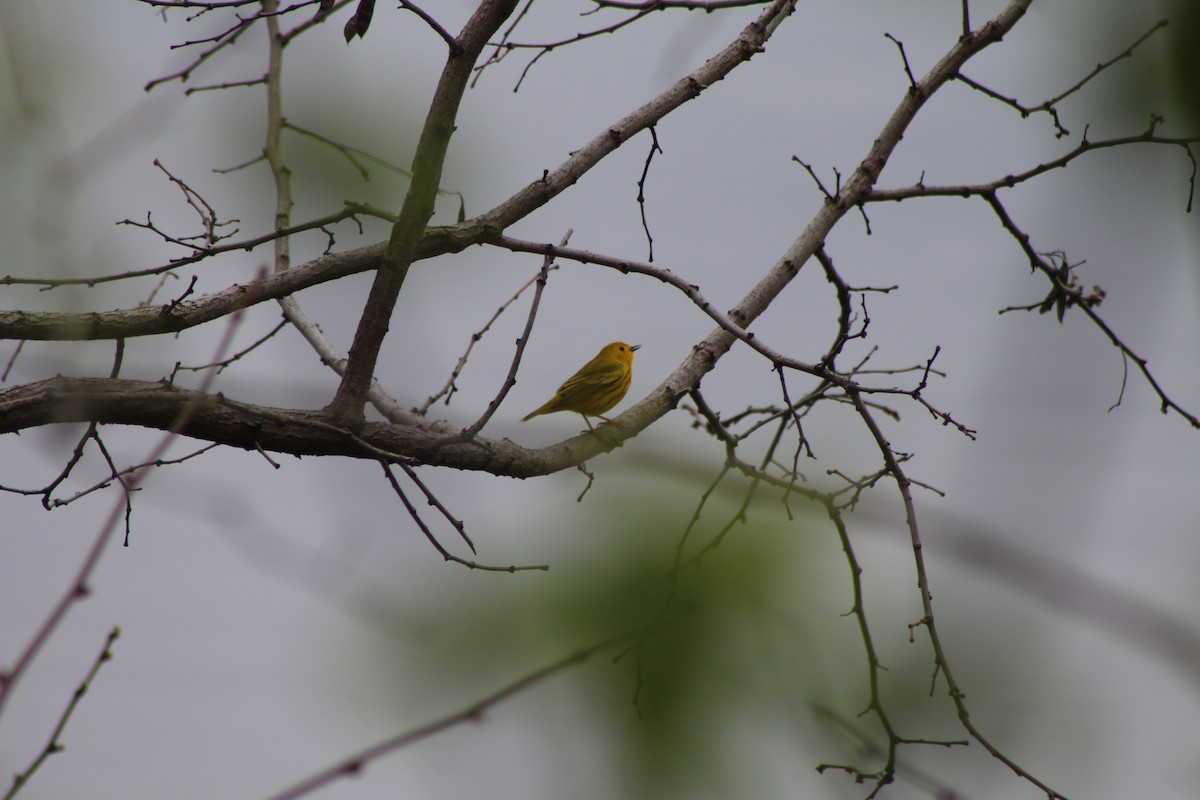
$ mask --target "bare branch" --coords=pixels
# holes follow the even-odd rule
[[[123,220],[117,223],[147,229],[158,235],[166,241],[182,245],[193,251],[193,255],[174,260],[167,264],[149,268],[107,275],[73,278],[57,278],[0,276],[0,285],[26,285],[53,288],[62,286],[83,285],[91,287],[107,283],[163,274],[223,253],[238,251],[249,251],[263,244],[275,241],[279,237],[324,227],[355,216],[362,211],[358,207],[348,206],[342,210],[320,218],[249,239],[206,247],[190,244],[185,240],[168,236],[148,220],[147,223],[138,223],[131,220]]]
[[[433,534],[403,490],[387,463],[383,461],[381,465],[394,492],[399,498],[410,516],[427,539],[446,561],[451,561],[473,569],[496,572],[545,571],[549,569],[548,565],[508,566],[495,566],[483,564],[458,557],[446,550]],[[409,468],[404,467],[406,472],[418,485],[426,495],[431,505],[435,505],[452,523],[474,552],[474,545],[466,535],[462,523],[451,516],[441,504],[437,502]]]
[[[975,741],[980,743],[989,753],[1012,771],[1044,792],[1050,800],[1066,800],[1063,796],[1038,779],[1001,751],[979,730],[970,717],[963,692],[953,675],[935,621],[932,604],[932,597],[924,560],[920,531],[911,489],[913,484],[903,469],[900,461],[857,390],[852,388],[848,393],[859,415],[872,435],[887,467],[887,471],[895,482],[905,508],[906,525],[909,531],[924,616],[915,625],[923,626],[928,632],[937,671],[941,673],[947,685],[947,694],[957,709],[959,722]]]
[[[485,0],[468,21],[457,40],[459,48],[451,51],[434,95],[413,159],[413,178],[387,247],[385,266],[378,271],[350,349],[346,371],[329,408],[334,417],[356,426],[364,420],[364,408],[381,346],[398,296],[411,265],[418,255],[417,245],[432,213],[444,161],[457,112],[473,66],[488,38],[514,10],[517,0]]]
[[[653,254],[653,239],[647,222],[645,206],[645,187],[651,163],[656,153],[663,153],[662,149],[658,141],[656,128],[652,125],[649,129],[652,141],[644,164],[642,173],[637,183],[638,187],[637,201],[640,212],[642,226],[647,240],[648,248],[647,260],[652,263],[654,261]]]
[[[546,256],[536,281],[536,287],[524,329],[517,340],[514,353],[507,376],[496,396],[489,402],[487,410],[477,421],[463,430],[461,436],[468,438],[474,437],[492,417],[516,382],[516,377],[524,350],[528,343],[540,304],[541,298],[553,260],[550,256]],[[566,246],[574,230],[569,228],[560,241],[560,246]]]
[[[25,770],[14,775],[12,786],[2,800],[9,800],[16,795],[48,757],[65,749],[60,739],[74,711],[96,677],[101,666],[112,658],[112,647],[121,632],[119,627],[113,627],[107,636],[104,646],[81,683],[75,690],[70,701],[61,715],[49,740],[36,758]]]
[[[430,407],[441,398],[445,397],[445,404],[449,405],[451,398],[457,390],[456,382],[466,365],[474,347],[490,329],[492,325],[530,286],[546,280],[546,270],[539,270],[539,273],[522,284],[517,291],[499,306],[483,327],[471,334],[467,347],[457,362],[446,382],[440,390],[431,396],[419,407],[415,411],[422,416],[426,415]]]
[[[627,634],[608,639],[586,648],[579,649],[548,665],[526,675],[455,713],[409,731],[399,734],[358,752],[273,796],[268,800],[294,800],[307,795],[337,780],[360,775],[368,764],[403,748],[454,727],[479,720],[491,708],[565,670],[586,661],[596,654],[628,640],[638,634]]]
[[[545,204],[573,185],[594,166],[638,133],[658,122],[675,109],[694,99],[762,50],[773,33],[794,8],[795,0],[774,0],[736,39],[692,73],[676,82],[660,95],[615,123],[608,126],[556,168],[547,172],[495,208],[470,223],[482,224],[495,231],[501,231]]]
[[[1067,89],[1035,106],[1026,107],[1013,98],[1007,97],[960,74],[956,78],[974,89],[1015,109],[1024,117],[1028,117],[1035,113],[1044,112],[1051,116],[1059,138],[1069,135],[1069,131],[1061,124],[1057,108],[1058,103],[1078,91],[1105,70],[1122,59],[1131,58],[1135,49],[1159,30],[1167,26],[1169,20],[1161,19],[1141,35],[1123,51],[1111,59],[1097,64],[1091,72]]]
[[[445,40],[452,54],[459,52],[459,44],[455,41],[454,37],[431,16],[409,0],[398,0],[400,6],[413,12],[429,25],[435,32]]]
[[[461,429],[443,422],[422,420],[411,414],[414,424],[368,422],[355,433],[339,426],[320,411],[281,409],[239,402],[221,395],[212,396],[159,382],[57,377],[0,392],[0,434],[44,425],[77,422],[135,424],[144,428],[168,430],[183,410],[194,406],[180,432],[185,436],[251,451],[263,450],[282,454],[338,456],[446,466],[514,477],[534,477],[567,469],[614,448],[637,432],[611,424],[549,447],[537,449],[524,448],[508,440],[460,439]]]
[[[1168,396],[1148,368],[1148,361],[1137,354],[1121,339],[1099,315],[1095,308],[1099,301],[1094,295],[1084,297],[1079,286],[1064,281],[1062,270],[1052,265],[1032,247],[1029,235],[1018,227],[994,193],[983,195],[996,214],[1005,230],[1014,238],[1028,257],[1032,267],[1040,271],[1050,279],[1058,296],[1064,297],[1062,302],[1079,308],[1104,334],[1111,344],[1121,352],[1124,358],[1131,359],[1138,367],[1146,381],[1159,398],[1162,413],[1173,411],[1188,422],[1194,428],[1200,429],[1200,418],[1180,406]]]
[[[902,61],[904,70],[909,82],[910,88],[917,89],[917,82],[911,70],[903,43],[890,33],[885,33],[885,37],[895,44],[900,54]]]
[[[464,523],[452,515],[449,511],[428,488],[425,483],[421,481],[415,470],[404,464],[399,465],[412,482],[416,484],[426,498],[429,505],[436,507],[446,520],[454,527],[473,553],[477,551],[473,542],[466,532]]]
[[[1191,147],[1200,141],[1200,136],[1178,137],[1163,137],[1155,133],[1154,121],[1143,134],[1089,142],[1085,135],[1077,146],[1058,158],[1038,165],[1022,172],[1000,178],[986,183],[937,186],[930,186],[921,182],[912,186],[896,189],[874,189],[863,199],[863,203],[897,201],[913,197],[967,197],[976,196],[983,197],[1002,188],[1011,188],[1048,172],[1063,168],[1084,154],[1097,150],[1145,143],[1178,146],[1185,150],[1192,164],[1192,172],[1187,210],[1191,210],[1191,198],[1195,195],[1196,159]]]
[[[101,526],[91,547],[67,590],[18,657],[12,669],[0,675],[0,713],[14,687],[60,624],[74,604],[86,598],[90,591],[88,583],[115,529],[119,517],[124,516],[128,526],[128,497],[149,474],[147,470],[140,470],[122,479],[123,496],[114,506],[108,517]],[[208,391],[216,375],[216,370],[209,370],[201,384],[199,390],[189,396],[186,403],[179,404],[165,426],[166,433],[144,461],[152,464],[161,459],[178,434],[188,427],[208,398]],[[222,339],[216,349],[216,360],[223,358],[241,321],[242,314],[236,312],[230,318]],[[15,392],[0,393],[0,406],[4,405],[4,399]]]
[[[591,0],[598,6],[590,14],[601,8],[654,11],[671,9],[700,10],[708,12],[725,9],[745,7],[765,4],[768,0]]]

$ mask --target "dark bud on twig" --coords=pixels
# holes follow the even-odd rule
[[[375,0],[360,0],[357,9],[344,28],[344,35],[348,44],[355,36],[363,37],[369,27],[373,14]]]

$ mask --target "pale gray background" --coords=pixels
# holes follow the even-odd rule
[[[45,765],[21,797],[259,797],[281,789],[345,753],[453,710],[567,651],[559,644],[496,657],[476,683],[431,686],[435,647],[499,598],[585,580],[630,537],[594,522],[606,508],[647,503],[647,463],[698,461],[697,477],[710,480],[722,456],[678,412],[591,466],[599,483],[581,507],[577,472],[524,482],[445,472],[422,473],[467,524],[488,563],[551,563],[550,574],[488,575],[441,563],[370,464],[281,457],[279,472],[257,455],[225,450],[151,476],[135,504],[132,547],[111,546],[92,582],[94,596],[74,609],[17,689],[0,721],[0,776],[25,768],[114,623],[125,632],[64,736],[68,749]],[[1134,372],[1119,410],[1120,356],[1082,316],[996,315],[1046,292],[982,202],[945,199],[870,208],[873,236],[848,217],[827,244],[849,281],[903,288],[868,298],[878,367],[916,364],[943,347],[929,398],[980,433],[973,443],[902,403],[905,423],[889,430],[897,449],[918,454],[910,473],[947,493],[918,495],[931,543],[978,527],[1195,623],[1200,435],[1158,403]],[[135,2],[10,2],[3,10],[0,226],[5,274],[105,274],[159,263],[180,251],[115,221],[152,214],[165,229],[194,232],[195,219],[151,162],[156,157],[254,235],[270,227],[270,182],[262,165],[223,178],[209,171],[251,159],[262,148],[262,89],[183,96],[177,82],[144,94],[143,84],[186,63],[169,45],[216,31],[216,21],[185,26]],[[822,199],[791,155],[812,162],[824,181],[854,168],[907,86],[889,32],[904,40],[913,69],[921,74],[958,35],[958,2],[804,2],[754,61],[662,124],[648,191],[656,263],[689,277],[720,307],[730,307],[797,234]],[[971,567],[930,545],[935,606],[977,722],[1011,755],[1072,798],[1195,797],[1200,768],[1197,680],[1139,643],[1058,608],[1009,577]],[[1184,215],[1189,165],[1179,150],[1143,147],[1095,153],[1004,198],[1039,247],[1087,260],[1081,278],[1110,292],[1101,311],[1180,404],[1200,412],[1195,217]],[[712,15],[672,13],[543,58],[514,96],[522,54],[488,72],[464,103],[443,185],[466,193],[468,215],[488,209],[723,46],[758,9]],[[493,710],[482,725],[463,727],[385,760],[319,797],[623,797],[646,791],[623,784],[586,697],[588,681],[616,669],[603,657]],[[577,431],[567,414],[516,422],[609,339],[641,342],[630,400],[648,393],[712,327],[682,296],[652,281],[564,262],[550,282],[519,383],[484,434],[547,445]],[[341,44],[342,15],[286,52],[286,117],[405,166],[443,56],[443,44],[414,17],[381,3],[365,41]],[[471,334],[539,265],[539,259],[475,248],[414,267],[383,352],[379,380],[404,403],[416,404],[441,386]],[[879,185],[984,181],[1062,153],[1045,117],[1026,121],[960,86],[949,86],[919,115]],[[968,74],[1031,103],[1058,92],[1125,46],[1157,17],[1149,4],[1039,1],[1009,38],[970,64]],[[116,497],[111,491],[47,514],[34,499],[0,494],[0,663],[10,664],[66,586]],[[510,234],[551,242],[573,227],[573,246],[645,259],[635,186],[649,142],[644,134]],[[928,678],[928,648],[905,640],[918,613],[910,555],[890,487],[857,523],[877,637],[890,665]],[[799,751],[772,726],[730,719],[731,759],[750,772],[735,789],[758,796],[861,797],[862,786],[812,770],[818,760],[850,760],[817,734]],[[1091,122],[1091,138],[1137,133],[1166,102],[1150,68],[1164,56],[1160,37],[1062,109],[1073,135]],[[296,334],[283,333],[249,366],[224,373],[215,388],[239,399],[297,407],[323,406],[336,384]],[[289,137],[300,220],[336,209],[344,197],[397,208],[405,184],[377,168],[364,187],[330,151]],[[829,289],[813,263],[754,329],[767,341],[810,361],[824,351],[834,323]],[[822,557],[801,567],[829,587],[816,630],[783,632],[815,664],[842,647],[859,670],[842,561],[827,526],[811,526]],[[470,423],[499,386],[527,307],[522,300],[478,347],[445,418]],[[908,751],[967,797],[1037,797],[1037,792],[976,752]],[[4,439],[0,483],[39,486],[60,469],[78,433],[50,428]],[[727,411],[775,397],[764,362],[736,349],[703,384],[709,400]],[[107,375],[112,346],[28,346],[8,380],[13,385],[57,373]],[[346,349],[370,280],[364,275],[298,296],[337,347]],[[223,327],[213,324],[180,336],[178,352],[131,341],[124,376],[157,379],[179,358],[206,362]],[[819,454],[848,470],[872,470],[877,459],[854,421],[828,414],[807,425]],[[0,289],[4,308],[112,308],[139,302],[118,286],[75,290]],[[257,76],[265,69],[260,29],[187,87]],[[544,4],[519,39],[560,37],[597,23],[575,3]],[[184,270],[204,292],[251,275],[269,257],[264,250]],[[665,565],[699,492],[676,487],[678,514],[640,549]],[[105,440],[123,464],[143,458],[157,436],[110,429]],[[866,702],[860,674],[847,674],[829,698],[852,717]],[[247,344],[275,324],[277,309],[264,305],[238,333]],[[932,723],[906,734],[960,738],[940,699]],[[427,8],[455,30],[472,6],[456,1]],[[360,237],[344,222],[339,249],[382,239],[381,224]],[[297,264],[321,251],[324,238],[309,234],[294,245]],[[678,796],[731,796],[732,787],[700,782]],[[611,712],[632,718],[627,695],[616,694]],[[977,22],[1003,4],[973,3]],[[884,796],[926,796],[904,784]],[[825,486],[824,463],[806,471]],[[100,476],[95,459],[79,475]]]

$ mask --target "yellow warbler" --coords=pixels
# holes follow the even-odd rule
[[[596,416],[608,422],[602,414],[612,408],[625,396],[631,383],[633,354],[641,345],[630,345],[623,342],[612,342],[601,349],[599,353],[559,387],[554,396],[546,403],[522,419],[526,421],[535,416],[562,411],[573,411],[582,415],[588,427],[592,428],[588,416]]]

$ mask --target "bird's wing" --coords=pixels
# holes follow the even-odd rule
[[[590,393],[601,387],[611,386],[622,381],[626,371],[624,365],[618,362],[605,363],[597,365],[590,362],[559,387],[557,394],[564,399],[568,400],[582,393]]]

